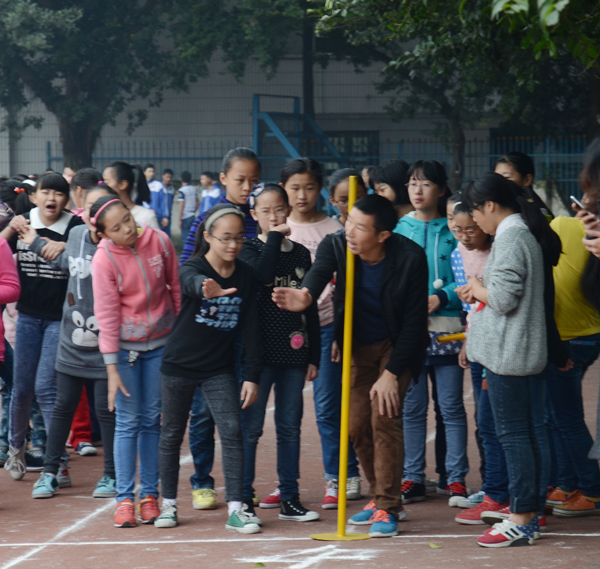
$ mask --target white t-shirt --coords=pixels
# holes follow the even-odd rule
[[[143,223],[150,227],[154,229],[159,229],[158,221],[155,214],[153,210],[137,205],[135,205],[131,210],[132,215],[137,223]]]
[[[291,228],[291,233],[288,238],[292,241],[302,244],[310,250],[312,262],[314,262],[318,246],[326,235],[339,231],[343,226],[337,221],[331,218],[327,217],[322,220],[314,223],[300,224],[292,222],[288,217],[287,224]],[[321,327],[333,322],[334,318],[333,297],[333,287],[331,282],[326,287],[318,300],[318,306]]]
[[[190,217],[195,217],[196,210],[197,194],[197,189],[193,186],[189,184],[183,186],[179,189],[178,196],[178,202],[184,202],[184,206],[181,218],[186,219]]]

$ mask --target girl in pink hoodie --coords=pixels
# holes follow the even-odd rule
[[[158,492],[158,445],[160,433],[161,391],[160,366],[165,345],[180,307],[180,290],[176,252],[169,238],[162,232],[144,225],[138,227],[129,209],[117,198],[106,196],[99,199],[91,208],[90,216],[102,240],[92,262],[94,301],[94,310],[99,326],[99,346],[107,366],[109,408],[117,410],[114,449],[116,475],[117,505],[114,522],[115,527],[135,527],[134,491],[137,455],[139,450],[140,477],[141,485],[139,510],[141,523],[153,523],[160,512],[157,504]]]

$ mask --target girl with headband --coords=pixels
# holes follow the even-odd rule
[[[243,475],[244,455],[239,411],[248,407],[257,399],[262,347],[254,273],[251,267],[237,258],[244,242],[244,215],[234,204],[219,204],[209,211],[197,234],[197,245],[193,256],[180,269],[182,308],[165,349],[162,367],[162,429],[160,443],[160,476],[163,495],[162,513],[155,523],[155,527],[170,528],[177,526],[177,493],[180,451],[196,388],[199,387],[220,433],[228,517],[226,529],[245,534],[260,532],[260,520],[243,505]],[[244,332],[246,377],[241,387],[234,373],[235,352],[234,345],[240,329]]]
[[[61,461],[74,417],[87,380],[93,380],[94,386],[95,406],[104,445],[104,473],[93,492],[95,498],[109,498],[115,495],[115,472],[113,456],[113,444],[115,424],[114,413],[109,412],[107,398],[107,370],[98,347],[98,324],[93,311],[94,303],[92,284],[91,263],[100,240],[90,218],[90,207],[100,198],[115,198],[116,194],[109,186],[97,186],[87,192],[82,202],[85,225],[75,227],[69,234],[65,250],[55,261],[48,261],[50,266],[59,270],[68,277],[67,293],[63,303],[63,312],[55,367],[57,376],[57,395],[52,415],[44,460],[44,470],[33,489],[32,499],[50,498],[65,484],[68,471]],[[42,257],[45,243],[33,228],[28,227],[22,238],[31,250]]]
[[[95,202],[90,211],[91,222],[101,240],[92,262],[93,275],[94,309],[100,331],[99,347],[107,367],[108,381],[108,408],[116,411],[116,424],[114,444],[117,502],[114,520],[115,527],[131,527],[136,525],[134,498],[136,463],[138,457],[141,483],[139,510],[141,523],[153,523],[158,515],[158,444],[160,433],[161,394],[160,367],[164,350],[180,306],[180,288],[177,273],[177,257],[172,243],[164,233],[144,225],[138,227],[130,211],[121,200],[106,195]]]

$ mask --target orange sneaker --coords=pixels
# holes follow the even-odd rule
[[[566,501],[559,505],[553,507],[553,515],[561,517],[578,517],[594,515],[600,515],[600,498],[592,498],[584,496],[581,492],[577,491],[570,495]]]
[[[148,524],[153,523],[160,516],[160,511],[157,499],[150,495],[148,495],[140,501],[139,506],[139,517],[142,524]]]
[[[555,506],[563,504],[568,498],[570,496],[576,492],[580,492],[577,489],[573,492],[569,492],[565,491],[558,487],[554,488],[549,487],[547,496],[546,501],[546,506]]]
[[[126,499],[117,504],[114,516],[114,527],[120,528],[135,527],[137,523],[135,516],[135,508],[132,500]]]

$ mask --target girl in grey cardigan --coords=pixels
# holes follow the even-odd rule
[[[532,376],[543,371],[548,357],[544,294],[544,260],[556,264],[561,250],[560,240],[539,210],[523,198],[517,185],[498,174],[489,173],[465,190],[463,199],[471,210],[475,220],[485,233],[496,236],[482,281],[470,280],[471,300],[481,302],[472,317],[467,343],[467,357],[485,367],[488,391],[499,440],[504,450],[509,474],[510,517],[494,526],[477,540],[482,547],[503,547],[532,544],[539,531],[537,512],[539,508],[540,453],[535,434],[533,418]]]

